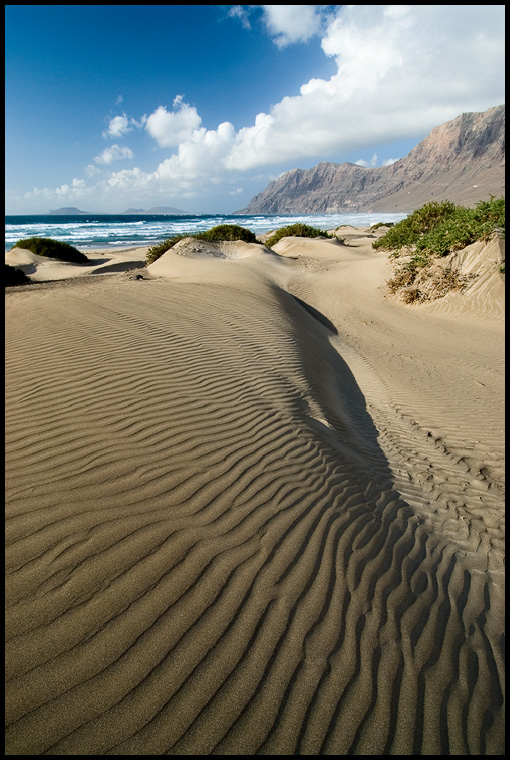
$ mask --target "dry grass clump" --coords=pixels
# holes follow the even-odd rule
[[[389,293],[397,295],[405,304],[441,298],[449,292],[462,289],[477,275],[460,273],[447,258],[477,240],[489,240],[494,231],[504,235],[505,215],[505,199],[491,197],[489,201],[481,201],[473,208],[458,206],[449,201],[427,203],[390,229],[385,235],[372,244],[373,250],[386,250],[393,261],[398,263],[393,277],[386,282]]]
[[[466,287],[476,275],[472,274],[466,274],[446,263],[440,263],[436,258],[422,266],[415,266],[411,260],[397,269],[393,277],[386,282],[388,293],[395,295],[405,303],[417,303],[434,300],[444,297],[448,292],[459,291]]]

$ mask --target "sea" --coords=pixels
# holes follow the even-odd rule
[[[234,224],[247,228],[257,235],[299,222],[324,230],[334,229],[341,225],[365,227],[381,222],[395,223],[405,218],[408,214],[376,212],[370,213],[343,213],[300,215],[243,215],[213,214],[172,216],[166,215],[125,215],[89,214],[68,216],[42,215],[25,216],[17,215],[5,217],[5,250],[9,251],[18,240],[34,236],[50,238],[68,243],[81,250],[132,248],[155,245],[176,234],[192,235],[222,224]]]

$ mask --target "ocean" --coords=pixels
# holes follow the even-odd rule
[[[408,214],[376,212],[370,213],[347,213],[300,215],[187,215],[179,216],[157,215],[143,216],[90,214],[79,216],[36,215],[30,216],[5,216],[5,251],[10,250],[18,240],[34,236],[50,238],[66,242],[81,250],[98,248],[109,249],[148,246],[156,244],[175,234],[191,234],[207,230],[221,224],[235,224],[249,229],[257,235],[299,222],[324,230],[334,229],[341,225],[364,227],[381,222],[399,222]]]

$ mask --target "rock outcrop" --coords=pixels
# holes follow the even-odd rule
[[[451,121],[437,127],[404,158],[387,167],[367,168],[349,163],[322,162],[308,170],[295,169],[287,172],[271,183],[243,209],[237,213],[250,214],[362,212],[375,211],[395,211],[407,213],[431,200],[448,200],[468,206],[494,195],[498,197],[504,194],[505,154],[505,105],[500,105],[481,113],[465,113]]]

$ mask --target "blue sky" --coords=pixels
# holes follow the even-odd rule
[[[33,214],[71,205],[84,210],[117,213],[131,207],[173,206],[194,213],[230,213],[242,208],[273,179],[291,168],[310,168],[321,161],[350,162],[368,166],[383,166],[406,155],[432,128],[468,111],[481,111],[504,102],[504,6],[351,6],[91,5],[85,6],[7,5],[6,14],[6,214]]]

